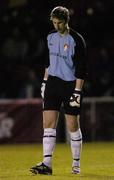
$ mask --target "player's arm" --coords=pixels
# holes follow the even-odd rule
[[[74,107],[75,106],[80,107],[80,103],[82,90],[84,82],[84,80],[82,79],[76,79],[76,83],[75,88],[73,94],[70,99],[70,105]]]
[[[80,103],[82,92],[83,87],[84,83],[84,80],[87,72],[86,71],[86,47],[84,39],[82,37],[80,38],[79,36],[77,49],[76,53],[77,52],[75,60],[77,61],[75,61],[76,73],[75,72],[76,79],[76,83],[75,88],[73,94],[70,99],[70,104],[71,106],[75,106],[80,107]]]
[[[48,68],[45,68],[44,76],[43,80],[47,81],[48,77]]]
[[[48,68],[50,63],[49,62],[49,50],[47,44],[48,44],[46,39],[48,38],[45,38],[44,42],[45,46],[44,53],[45,51],[44,56],[44,67],[45,69],[43,79],[41,86],[41,97],[44,98],[44,96],[45,88],[48,77]]]
[[[82,90],[84,82],[84,79],[78,79],[77,77],[76,82],[75,89]]]
[[[48,77],[48,68],[45,68],[44,76],[43,81],[41,87],[41,97],[44,98],[44,96],[45,88]]]

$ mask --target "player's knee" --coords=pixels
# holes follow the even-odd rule
[[[55,123],[54,121],[50,120],[44,120],[43,123],[43,128],[56,128]]]

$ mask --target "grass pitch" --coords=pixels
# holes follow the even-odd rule
[[[30,167],[34,165],[38,162],[42,160],[42,146],[41,144],[35,145],[37,144],[32,144],[4,145],[0,145],[0,180],[74,180],[72,179],[79,180],[114,180],[114,143],[98,142],[100,143],[83,143],[83,148],[81,158],[81,173],[82,174],[78,175],[71,174],[71,166],[72,162],[71,157],[70,145],[66,144],[56,144],[56,147],[53,158],[53,174],[52,176],[42,175],[37,175],[33,176],[29,171]]]

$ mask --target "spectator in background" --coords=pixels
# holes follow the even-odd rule
[[[23,87],[21,90],[20,95],[21,98],[30,98],[37,97],[41,97],[40,92],[41,83],[40,80],[36,75],[34,70],[30,69],[28,72],[28,75]]]

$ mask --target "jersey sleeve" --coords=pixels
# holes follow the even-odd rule
[[[43,57],[44,65],[45,68],[48,68],[50,63],[49,62],[49,51],[48,47],[47,38],[45,36],[44,41],[44,53]]]
[[[87,57],[86,53],[87,55],[86,49],[86,45],[85,41],[81,35],[77,34],[76,39],[75,55],[74,56],[75,72],[75,74],[76,78],[81,79],[85,79],[85,78],[87,75]]]

